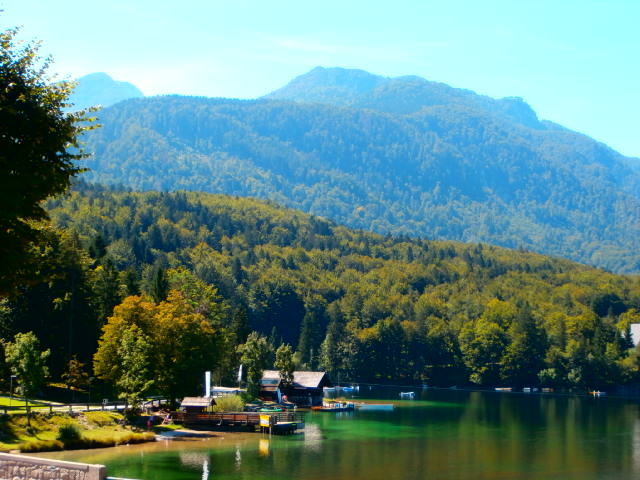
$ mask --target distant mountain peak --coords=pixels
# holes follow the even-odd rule
[[[74,110],[79,110],[98,105],[106,107],[127,99],[144,97],[144,94],[135,86],[129,82],[117,81],[104,72],[97,72],[83,76],[77,80],[78,84],[70,98]]]
[[[342,106],[351,104],[357,98],[370,92],[388,80],[388,78],[372,74],[361,69],[349,69],[337,67],[327,68],[318,66],[306,73],[295,78],[284,87],[268,94],[263,98],[296,101],[308,103],[325,103]]]
[[[543,127],[533,109],[520,97],[508,97],[501,99],[496,99],[465,89],[455,88],[443,83],[431,81],[415,75],[410,75],[395,77],[385,77],[357,69],[315,67],[310,71],[295,78],[285,86],[264,96],[265,99],[286,100],[304,103],[320,103],[369,109],[398,114],[411,114],[419,111],[426,107],[463,105],[508,118],[527,127],[539,129]]]

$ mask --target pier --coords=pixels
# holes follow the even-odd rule
[[[276,413],[256,412],[222,412],[218,413],[208,412],[202,413],[180,412],[176,412],[172,414],[174,422],[193,428],[224,429],[246,429],[271,433],[276,434],[289,434],[304,428],[304,414],[296,412],[280,412]]]

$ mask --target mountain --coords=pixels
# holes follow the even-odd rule
[[[110,76],[104,73],[94,73],[82,77],[77,80],[78,84],[70,98],[75,110],[78,110],[98,105],[106,107],[127,99],[144,97],[143,93],[131,83],[113,80]]]
[[[532,108],[519,98],[495,99],[416,77],[384,78],[356,70],[316,68],[277,91],[257,100],[234,100],[173,96],[132,99],[100,111],[101,128],[86,137],[87,149],[96,153],[87,163],[89,180],[124,185],[143,190],[197,190],[268,199],[357,228],[379,232],[493,244],[561,256],[620,272],[640,272],[640,174],[636,159],[626,158],[600,142],[548,121],[539,120]]]
[[[316,67],[308,73],[297,77],[284,87],[264,96],[265,99],[286,100],[308,103],[320,103],[358,108],[367,108],[389,113],[404,114],[415,113],[426,107],[459,105],[484,110],[490,115],[501,115],[514,122],[534,128],[542,128],[533,109],[519,97],[509,97],[498,100],[479,95],[469,90],[454,88],[442,83],[434,82],[415,76],[406,76],[395,78],[388,78],[353,69]]]

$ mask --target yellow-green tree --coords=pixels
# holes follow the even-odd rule
[[[94,369],[97,376],[111,383],[122,390],[124,378],[127,384],[143,387],[141,393],[147,393],[152,384],[155,389],[171,401],[183,396],[195,394],[202,383],[202,375],[205,370],[212,369],[219,358],[219,340],[218,333],[201,313],[196,312],[193,304],[187,301],[182,293],[171,289],[166,300],[157,304],[138,296],[126,297],[122,303],[114,308],[114,312],[105,325],[94,359]],[[136,352],[143,351],[138,356],[137,382],[125,378],[130,375],[123,359],[124,338],[132,335],[135,331],[139,338],[143,338],[150,348],[136,350],[133,344],[129,346]],[[149,366],[147,370],[141,366],[146,362]]]

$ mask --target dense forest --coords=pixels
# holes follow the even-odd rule
[[[203,369],[213,369],[215,380],[233,384],[239,361],[239,348],[252,330],[259,332],[273,345],[291,344],[299,368],[326,369],[337,379],[377,382],[428,383],[435,385],[539,385],[584,389],[631,382],[639,378],[640,352],[630,342],[629,323],[640,322],[639,279],[621,276],[568,261],[484,244],[465,244],[377,234],[346,228],[325,219],[251,199],[191,192],[133,192],[80,183],[67,196],[48,201],[47,207],[54,226],[43,264],[48,282],[21,288],[19,296],[1,301],[0,309],[1,336],[8,341],[18,332],[34,332],[44,347],[52,350],[49,362],[53,379],[69,374],[70,359],[95,369],[99,377],[118,385],[118,372],[148,368],[122,358],[113,366],[116,333],[128,353],[156,350],[155,358],[166,378],[155,383],[156,390],[173,395],[196,394]]]
[[[640,173],[637,159],[627,159],[601,143],[547,121],[540,121],[530,107],[519,98],[494,99],[415,77],[385,78],[358,71],[335,69],[316,69],[264,98],[248,101],[171,96],[133,99],[105,108],[99,115],[102,127],[86,135],[86,148],[95,154],[87,160],[88,180],[125,186],[138,190],[192,190],[261,198],[333,220],[341,224],[378,233],[495,244],[568,258],[618,272],[639,272]]]

